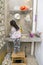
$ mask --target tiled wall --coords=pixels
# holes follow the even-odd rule
[[[10,1],[4,0],[0,0],[0,50],[4,45],[5,44],[4,39],[5,35],[8,35],[10,31],[10,23],[9,25],[10,20],[14,19],[13,15],[14,16],[15,15],[11,14],[10,15],[9,8],[14,9],[12,8],[16,5],[20,5],[18,6],[22,5],[26,5],[30,7],[32,7],[32,0],[30,0],[28,3],[24,0],[20,0],[22,1],[18,0],[17,1],[15,0],[8,0]],[[22,26],[23,32],[21,33],[30,33],[28,31],[32,29],[32,12],[26,14],[20,13],[21,17],[22,18],[18,21],[16,21],[19,26]],[[27,14],[29,14],[31,18],[31,22],[29,23],[24,21],[24,19]],[[26,45],[29,46],[29,48],[27,47],[26,49],[27,51],[25,52],[29,53],[30,53],[30,48],[31,47],[30,44],[28,44]],[[25,44],[22,45],[23,51],[25,48],[25,46],[23,46],[27,44]],[[6,5],[5,3],[6,1]],[[28,29],[27,30],[27,28],[28,28]],[[29,51],[29,52],[28,52],[28,51]]]
[[[0,0],[0,65],[1,65],[1,63],[6,53],[6,48],[4,39],[5,37],[5,0]]]
[[[5,43],[4,41],[5,33],[5,0],[0,0],[0,50],[1,48]]]
[[[3,46],[5,44],[4,39],[5,35],[8,35],[10,31],[10,23],[9,25],[10,20],[14,19],[14,14],[10,14],[9,10],[15,8],[13,7],[19,5],[19,6],[23,5],[27,5],[28,7],[32,7],[32,2],[33,4],[32,0],[28,1],[28,2],[25,0],[20,0],[22,1],[18,0],[17,1],[15,0],[8,0],[10,1],[6,0],[0,0],[0,45]],[[21,26],[23,31],[21,32],[23,33],[27,33],[25,34],[29,33],[29,32],[32,28],[32,11],[29,13],[30,12],[26,13],[26,14],[21,12],[20,14],[21,18],[19,21],[16,21],[19,26]],[[25,22],[25,20],[24,20],[26,15],[29,14],[31,19],[30,24],[29,22]],[[27,45],[26,48],[27,46],[26,50],[28,50],[25,52],[30,53],[30,49],[31,47],[30,43],[28,44]],[[24,45],[26,45],[27,44],[24,43],[25,44],[21,45],[24,51],[25,47]],[[27,30],[27,28],[28,28],[28,29]],[[1,47],[0,46],[0,48],[1,48]]]
[[[17,6],[26,5],[30,7],[32,6],[32,1],[34,0],[27,0],[29,1],[25,0],[20,0],[22,1],[18,0],[9,0],[9,8],[12,9],[15,7],[13,6]]]
[[[21,46],[21,51],[25,51],[24,52],[26,51],[26,55],[28,56],[31,55],[31,43],[25,43],[27,42],[23,43],[22,41]],[[25,47],[26,47],[26,48],[25,49]]]
[[[10,20],[14,19],[14,14],[16,14],[16,13],[12,14],[10,13],[10,10],[13,10],[14,9],[14,6],[21,6],[21,5],[27,5],[28,7],[32,8],[32,3],[34,2],[31,0],[28,2],[26,0],[22,0],[20,1],[20,0],[18,0],[16,1],[16,0],[9,0],[7,8],[8,8],[8,12],[9,14],[7,15],[7,23],[6,23],[6,27],[7,27],[7,35],[10,32],[10,23],[9,22],[10,22]],[[32,11],[30,13],[28,12],[25,14],[21,12],[21,13],[19,12],[20,15],[21,16],[21,19],[19,21],[16,21],[19,26],[19,27],[22,27],[22,29],[23,30],[22,33],[29,33],[29,31],[31,31],[32,30],[32,22],[34,22],[32,21]],[[25,19],[26,15],[29,14],[31,19],[31,21],[30,22],[25,22],[24,18]],[[18,13],[18,12],[17,12]],[[28,29],[27,29],[28,28]]]

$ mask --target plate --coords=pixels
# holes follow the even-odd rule
[[[27,16],[26,14],[25,20],[26,22],[30,22],[31,21],[29,13]]]
[[[20,14],[18,13],[17,12],[14,16],[15,19],[19,20],[20,18]]]

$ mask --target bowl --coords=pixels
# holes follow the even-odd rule
[[[30,33],[30,36],[31,38],[35,36],[34,35],[33,33]]]
[[[21,11],[25,11],[29,9],[28,8],[27,6],[21,6],[20,9]]]

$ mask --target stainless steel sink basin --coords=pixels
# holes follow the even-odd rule
[[[21,38],[25,39],[23,38],[28,38],[29,36],[29,34],[23,34],[22,33]]]

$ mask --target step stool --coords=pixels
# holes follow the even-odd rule
[[[26,65],[26,61],[25,54],[26,53],[22,52],[15,53],[13,51],[12,56],[12,65]]]

